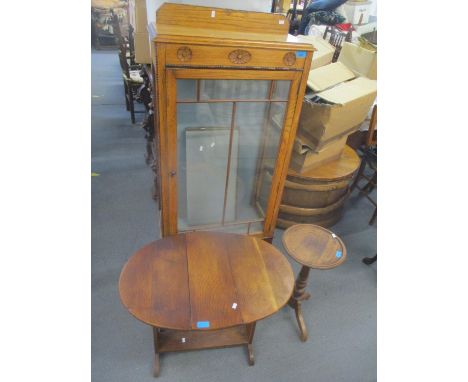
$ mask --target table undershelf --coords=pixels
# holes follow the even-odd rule
[[[246,326],[242,325],[243,326],[236,326],[231,328],[215,330],[206,330],[180,331],[164,329],[158,333],[158,353],[193,350],[200,349],[218,348],[243,345],[248,344],[248,336]],[[185,342],[181,342],[183,338],[185,338]]]

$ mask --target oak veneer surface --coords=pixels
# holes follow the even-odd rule
[[[336,267],[345,261],[346,257],[346,248],[340,238],[325,228],[310,224],[297,224],[287,229],[284,233],[282,238],[283,244],[288,254],[295,260],[301,264],[316,269],[327,269]]]
[[[221,329],[254,322],[273,314],[286,304],[293,291],[294,278],[291,266],[283,254],[270,244],[262,240],[251,236],[214,232],[192,232],[167,237],[151,243],[137,251],[126,263],[120,275],[119,290],[122,303],[135,317],[148,324],[157,327],[180,330],[199,330],[197,323],[201,321],[209,321],[209,330]],[[233,303],[237,303],[237,308],[233,309]]]
[[[264,217],[262,238],[272,238],[281,200],[281,195],[288,168],[291,151],[300,113],[313,53],[316,49],[312,45],[299,41],[293,36],[288,36],[289,22],[285,16],[271,13],[249,12],[209,7],[164,3],[157,11],[156,23],[150,24],[149,31],[152,41],[153,63],[158,74],[154,86],[157,91],[159,118],[155,120],[155,128],[159,135],[159,147],[162,236],[165,237],[179,233],[179,191],[177,151],[182,149],[177,134],[178,125],[177,116],[177,80],[184,79],[268,80],[272,81],[287,80],[291,82],[283,124],[281,128],[278,148],[272,171],[272,180],[270,189],[266,193],[266,208],[261,212]],[[256,168],[260,169],[267,158],[259,157]],[[225,318],[227,324],[237,319]],[[263,147],[258,147],[259,152],[263,152]],[[194,229],[206,229],[201,226]],[[246,233],[251,233],[247,226]],[[231,122],[231,129],[235,126]]]
[[[315,50],[311,44],[305,44],[293,36],[288,35],[289,21],[284,15],[278,14],[225,9],[212,7],[194,6],[183,4],[164,3],[157,11],[157,24],[155,25],[156,41],[161,42],[177,42],[182,37],[189,40],[181,40],[185,43],[193,43],[192,38],[198,39],[202,43],[209,43],[209,39],[232,40],[239,42],[244,41],[254,44],[259,42],[274,43],[276,48],[291,49],[291,44],[295,44],[299,50]]]

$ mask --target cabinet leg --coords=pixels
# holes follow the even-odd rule
[[[247,353],[248,351],[248,362],[249,366],[253,366],[255,362],[254,356],[252,343],[256,325],[256,321],[254,323],[246,325],[246,328],[248,336]]]
[[[153,328],[154,350],[155,352],[154,359],[153,372],[153,376],[155,377],[159,377],[160,373],[160,355],[158,351],[158,339],[159,333],[158,328],[154,327]]]

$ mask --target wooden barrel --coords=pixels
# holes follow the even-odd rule
[[[297,223],[310,223],[326,227],[333,225],[341,218],[344,203],[348,196],[350,183],[360,164],[360,158],[352,148],[346,146],[340,158],[304,173],[299,173],[289,168],[284,190],[277,223],[278,228],[286,228]]]

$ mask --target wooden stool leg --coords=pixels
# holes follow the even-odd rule
[[[301,306],[302,301],[307,300],[310,296],[310,294],[306,293],[305,290],[307,283],[310,268],[303,265],[296,281],[294,290],[293,295],[289,301],[289,305],[295,310],[296,318],[300,331],[300,337],[301,341],[305,342],[308,338],[308,334],[304,319],[303,318]]]
[[[160,373],[160,358],[158,350],[158,334],[159,336],[158,328],[154,327],[153,328],[154,350],[155,352],[154,361],[153,372],[153,376],[155,377],[159,377]]]
[[[248,357],[248,362],[249,366],[253,366],[255,362],[254,358],[253,349],[252,343],[256,325],[256,321],[251,324],[247,324],[246,327],[247,332],[249,341],[247,345]]]
[[[295,308],[296,320],[297,320],[300,331],[300,338],[302,342],[306,342],[308,338],[308,333],[302,313],[301,304],[302,303],[298,301]]]

